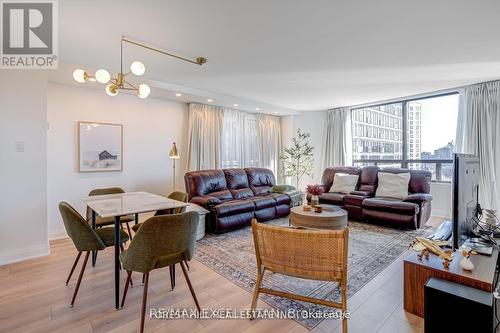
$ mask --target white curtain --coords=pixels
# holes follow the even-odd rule
[[[221,167],[221,141],[220,136],[222,125],[223,109],[215,106],[192,103],[189,103],[189,110],[188,139],[188,170],[216,169]]]
[[[281,162],[279,158],[282,152],[281,129],[281,117],[259,114],[256,122],[258,134],[259,148],[259,156],[260,166],[266,168],[271,169],[277,178],[278,183],[281,183],[282,173]]]
[[[326,124],[325,141],[322,164],[324,170],[326,167],[339,166],[348,166],[352,165],[352,145],[351,112],[350,107],[344,107],[342,108],[328,110]]]
[[[246,139],[244,135],[245,129],[245,113],[233,110],[224,110],[223,115],[223,123],[221,135],[221,168],[230,168],[243,167],[245,164],[245,157]]]
[[[474,85],[465,88],[462,96],[458,119],[456,140],[457,144],[457,152],[467,153],[477,155],[480,161],[480,191],[479,195],[481,204],[484,208],[500,209],[500,134],[500,81],[491,82]]]

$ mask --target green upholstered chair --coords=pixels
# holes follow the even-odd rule
[[[92,190],[89,194],[89,196],[116,194],[125,193],[125,191],[118,187],[108,188],[96,189]],[[96,228],[100,228],[104,226],[114,225],[114,217],[107,217],[105,218],[97,216],[96,219]],[[135,217],[130,215],[128,216],[124,216],[120,218],[121,223],[125,223],[126,224],[129,237],[132,239],[131,229],[129,223],[135,221]],[[87,209],[86,215],[88,223],[91,223],[92,219],[92,211],[89,206]]]
[[[64,225],[68,235],[73,242],[78,252],[77,256],[66,281],[66,286],[68,284],[81,256],[82,252],[86,252],[84,260],[78,279],[77,283],[71,302],[71,307],[73,306],[79,289],[80,285],[87,263],[90,252],[103,250],[107,247],[114,246],[114,228],[101,228],[93,230],[86,221],[72,206],[65,202],[61,202],[59,205],[59,210],[63,220]],[[122,230],[120,230],[122,244],[128,240],[128,235]],[[123,246],[121,243],[122,250],[123,252]]]
[[[155,216],[171,214],[179,214],[185,212],[186,208],[187,207],[177,207],[179,208],[167,209],[156,211]],[[187,203],[188,201],[188,194],[184,192],[176,191],[175,191],[170,194],[169,194],[168,198],[171,199]],[[135,231],[134,232],[138,231],[141,225],[141,223],[138,224],[135,224],[131,229]]]
[[[194,212],[188,212],[180,214],[176,214],[155,216],[150,218],[144,222],[127,249],[120,255],[120,259],[123,269],[127,271],[127,282],[126,282],[121,306],[123,307],[125,301],[132,272],[144,273],[144,284],[140,332],[143,332],[148,289],[149,274],[152,270],[174,265],[180,263],[185,278],[197,308],[200,312],[200,307],[191,283],[185,266],[183,261],[189,261],[193,257],[196,243],[196,232],[198,224],[198,213]]]

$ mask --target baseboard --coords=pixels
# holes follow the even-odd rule
[[[17,262],[38,257],[49,255],[50,251],[48,242],[47,244],[43,244],[32,246],[22,248],[0,254],[0,266],[3,265]]]
[[[68,237],[66,230],[62,229],[61,230],[51,231],[48,234],[48,239],[49,241],[66,238]]]

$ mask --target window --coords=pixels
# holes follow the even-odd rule
[[[224,113],[221,135],[221,164],[222,168],[232,168],[255,167],[260,166],[259,155],[259,141],[256,116],[252,114],[247,114],[242,112],[230,110],[226,110]]]
[[[432,171],[432,181],[450,182],[452,178],[452,157],[455,150],[455,137],[459,100],[458,92],[449,94],[380,105],[365,107],[352,110],[353,136],[353,159],[354,165],[377,165],[383,167],[406,167],[411,169]]]

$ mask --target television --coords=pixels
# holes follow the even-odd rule
[[[467,240],[476,237],[473,232],[474,227],[476,224],[474,219],[477,219],[480,213],[480,208],[478,200],[479,192],[479,160],[477,156],[465,154],[454,154],[454,167],[452,187],[453,207],[452,217],[453,219],[452,227],[453,243],[453,249],[457,249]]]

